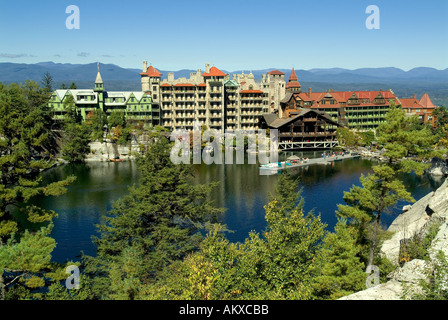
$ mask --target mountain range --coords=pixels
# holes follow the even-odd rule
[[[315,92],[329,89],[340,90],[368,90],[391,89],[401,97],[416,95],[421,96],[425,92],[429,93],[434,103],[442,103],[448,106],[448,69],[441,70],[425,67],[420,67],[405,71],[401,69],[392,67],[385,67],[381,68],[363,68],[352,70],[340,68],[318,68],[306,70],[296,69],[295,71],[304,90],[311,86]],[[40,82],[43,76],[47,71],[51,74],[55,87],[59,87],[62,83],[69,85],[74,81],[79,88],[92,88],[97,72],[97,63],[83,64],[77,64],[46,62],[33,64],[9,63],[0,63],[0,82],[8,83],[15,82],[23,82],[28,79]],[[107,90],[141,90],[140,77],[141,69],[123,68],[113,64],[100,64],[101,75]],[[260,70],[237,70],[233,71],[221,70],[229,74],[252,73],[256,79],[261,79],[261,75],[273,70],[279,70],[285,73],[286,82],[292,69],[278,68],[268,68]],[[175,78],[184,77],[189,77],[194,70],[185,69],[175,71],[159,70],[165,79],[169,72],[174,72]]]

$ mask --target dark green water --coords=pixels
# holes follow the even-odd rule
[[[52,235],[56,240],[57,246],[53,252],[53,261],[77,260],[82,250],[85,254],[94,255],[96,250],[91,241],[91,235],[97,235],[96,224],[104,223],[104,217],[112,207],[113,202],[125,194],[129,186],[137,182],[138,172],[134,162],[114,163],[98,163],[67,165],[54,168],[44,173],[45,182],[60,180],[70,175],[77,175],[77,181],[68,188],[67,194],[59,197],[49,197],[35,200],[34,203],[57,212],[58,216],[54,221],[55,225]],[[206,183],[220,180],[220,185],[211,196],[217,205],[228,209],[221,220],[234,232],[227,235],[230,241],[244,241],[250,231],[261,231],[265,228],[264,207],[267,203],[269,194],[273,192],[278,175],[268,176],[259,175],[258,165],[200,165],[195,167],[196,183]],[[293,169],[300,178],[306,211],[314,210],[314,214],[321,214],[322,219],[328,226],[331,231],[337,221],[335,214],[338,204],[343,202],[343,191],[349,191],[352,185],[359,185],[360,176],[371,171],[372,162],[364,159],[353,159],[334,163],[330,165],[317,165]],[[435,181],[425,177],[419,178],[414,175],[402,176],[406,186],[417,200],[438,187],[443,181]],[[389,225],[400,211],[404,203],[399,203],[384,219],[385,226]],[[317,157],[321,155],[317,152],[305,154],[309,157]],[[285,158],[293,153],[280,155]],[[295,155],[302,156],[302,152]]]

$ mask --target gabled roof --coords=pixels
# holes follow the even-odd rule
[[[210,76],[219,77],[223,77],[228,75],[222,72],[222,71],[215,67],[211,67],[209,73],[204,72],[202,75],[204,77],[212,77]]]
[[[224,84],[224,86],[238,87],[239,86],[237,81],[232,79],[233,80],[227,80]]]
[[[147,71],[140,74],[142,76],[157,77],[161,77],[162,75],[157,69],[152,66],[148,67]]]
[[[404,99],[400,99],[402,108],[407,109],[422,109],[424,108],[416,98],[402,98]]]
[[[288,91],[287,91],[284,97],[280,102],[281,103],[288,103],[294,95],[292,92]]]
[[[426,92],[421,99],[419,101],[421,105],[425,108],[436,108],[438,107],[434,105],[429,97],[429,96]]]
[[[326,121],[331,123],[339,127],[339,123],[334,120],[328,115],[325,113],[314,110],[307,108],[305,108],[300,111],[294,116],[289,118],[280,118],[279,119],[277,115],[275,115],[274,114],[275,118],[271,115],[267,114],[263,115],[264,119],[269,127],[276,129],[277,129],[287,124],[295,121],[299,118],[311,112],[316,114],[324,118],[325,118]]]

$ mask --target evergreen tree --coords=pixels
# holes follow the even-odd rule
[[[89,143],[91,134],[88,123],[82,123],[82,118],[77,109],[72,96],[70,94],[65,100],[63,105],[66,112],[65,114],[64,127],[64,136],[62,150],[62,158],[70,162],[83,162],[86,156],[90,151]]]
[[[354,186],[350,191],[343,194],[346,205],[339,205],[337,214],[342,217],[348,218],[350,222],[358,227],[358,242],[363,248],[363,261],[368,265],[373,265],[382,232],[381,227],[381,215],[400,200],[414,201],[410,194],[405,188],[399,177],[400,174],[414,172],[421,175],[428,166],[420,161],[431,157],[431,147],[434,143],[434,139],[429,129],[420,125],[417,117],[406,116],[405,112],[399,107],[392,106],[391,110],[387,113],[385,122],[379,126],[377,131],[378,141],[386,150],[383,155],[388,161],[373,167],[373,173],[367,176],[361,176],[362,187]],[[369,249],[366,255],[367,246]]]
[[[311,298],[312,290],[312,271],[325,234],[325,226],[319,218],[311,214],[304,215],[297,180],[287,174],[281,174],[276,189],[279,194],[271,195],[271,200],[265,208],[266,212],[267,230],[262,234],[251,232],[244,243],[230,243],[223,235],[225,228],[220,225],[211,225],[207,236],[201,245],[199,251],[189,255],[184,261],[172,265],[158,283],[151,287],[151,292],[147,296],[152,298],[217,300],[224,299],[242,299],[246,300],[269,299],[306,299]]]
[[[92,275],[97,296],[102,298],[125,297],[131,299],[138,296],[140,285],[148,285],[153,282],[161,271],[175,261],[185,258],[187,254],[197,249],[202,239],[200,232],[204,222],[214,219],[222,210],[214,207],[208,199],[209,194],[215,185],[194,185],[192,167],[185,165],[174,165],[170,159],[171,143],[160,134],[154,140],[147,153],[137,161],[140,174],[138,186],[131,187],[128,194],[115,203],[106,224],[98,226],[101,236],[94,241],[97,246],[97,257],[86,257],[87,272]],[[125,271],[121,266],[128,265],[133,271]],[[128,289],[124,292],[119,289],[124,286]],[[110,288],[118,288],[112,292],[108,292]]]
[[[65,180],[43,185],[40,171],[52,167],[53,145],[51,126],[51,113],[47,106],[48,92],[38,87],[36,83],[27,81],[25,85],[12,84],[7,86],[0,84],[0,222],[0,300],[6,297],[21,298],[29,296],[31,290],[46,285],[45,274],[50,267],[50,255],[55,245],[54,239],[49,236],[52,228],[52,220],[56,213],[30,204],[32,197],[57,196],[66,192],[65,187],[74,181],[75,177],[70,177]]]
[[[327,235],[324,240],[324,248],[319,257],[315,270],[316,277],[313,281],[314,294],[317,299],[336,299],[353,293],[365,289],[366,272],[365,274],[365,265],[359,260],[360,247],[356,242],[356,236],[352,234],[352,229],[348,226],[346,219],[340,219],[335,227],[335,232]]]
[[[47,93],[52,93],[53,91],[53,79],[50,73],[48,72],[46,72],[43,77],[41,81],[41,84],[44,89]]]

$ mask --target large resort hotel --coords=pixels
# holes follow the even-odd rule
[[[68,96],[72,96],[77,108],[84,119],[95,109],[100,109],[108,115],[115,111],[125,112],[128,121],[141,122],[151,127],[160,126],[170,131],[177,129],[192,130],[195,123],[223,132],[230,130],[278,129],[281,148],[331,147],[336,144],[336,129],[340,126],[363,131],[376,129],[385,119],[385,115],[392,105],[400,106],[409,114],[418,114],[422,123],[435,124],[433,112],[437,108],[426,93],[419,101],[416,97],[405,99],[399,99],[392,90],[364,91],[342,91],[313,92],[311,88],[303,93],[294,67],[286,83],[285,73],[277,70],[269,71],[256,81],[253,72],[229,75],[214,66],[206,65],[204,72],[200,69],[190,74],[189,78],[174,78],[174,73],[168,73],[166,78],[162,80],[162,73],[145,61],[140,74],[142,91],[106,91],[99,71],[93,89],[71,90],[57,90],[52,94],[49,104],[53,108],[55,119],[62,119],[65,112],[63,103]]]

